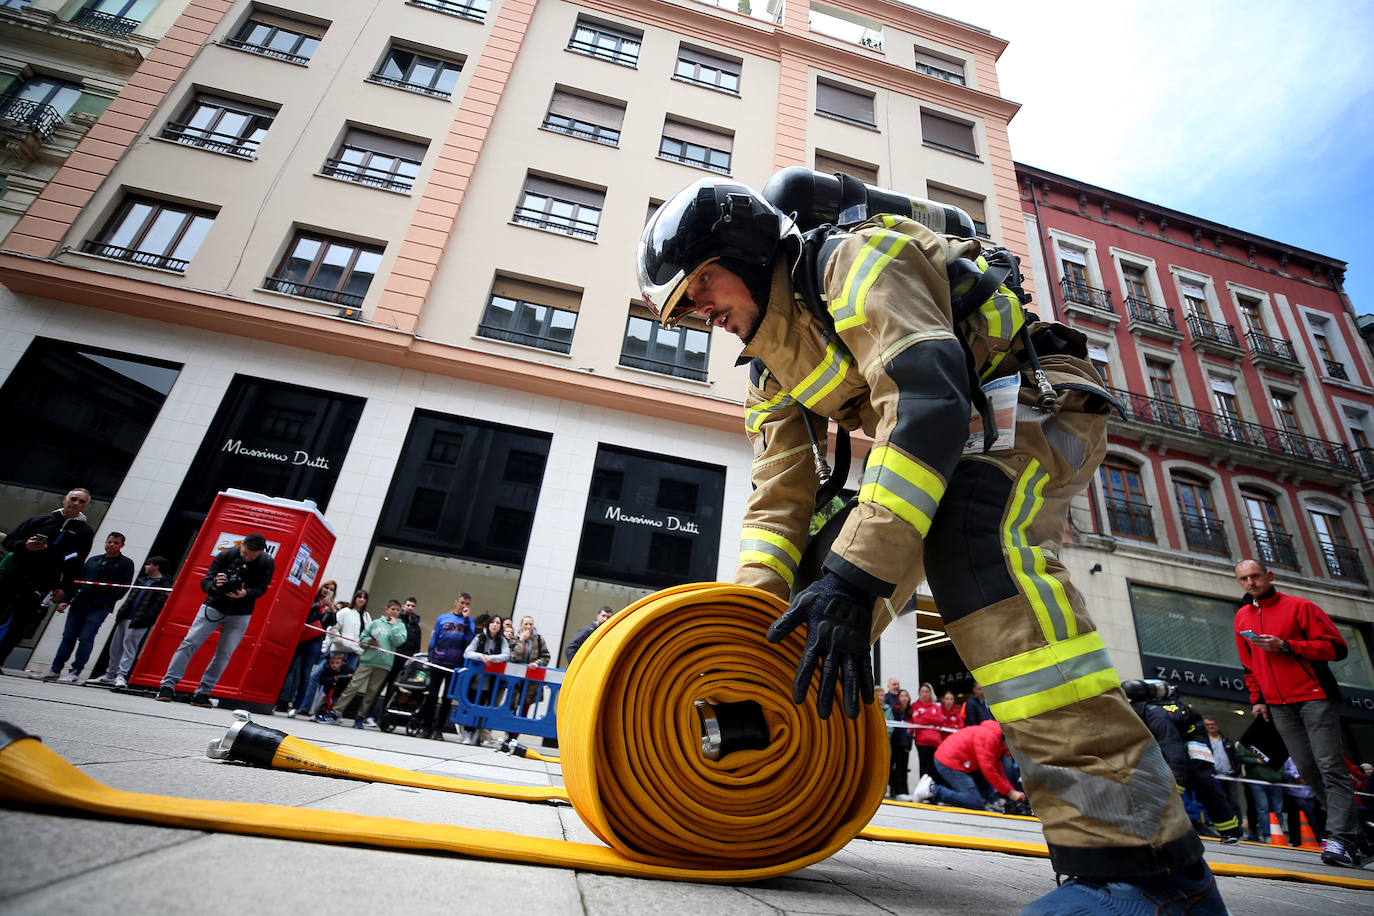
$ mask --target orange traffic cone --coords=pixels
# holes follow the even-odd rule
[[[1305,812],[1300,811],[1301,830],[1300,839],[1300,847],[1306,849],[1320,850],[1324,847],[1318,842],[1306,816]]]
[[[1284,834],[1278,814],[1274,812],[1270,812],[1270,827],[1269,844],[1277,846],[1287,846],[1288,842],[1285,834]]]

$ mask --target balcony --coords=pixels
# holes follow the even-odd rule
[[[462,0],[406,0],[407,4],[477,22],[484,22],[491,4],[485,0],[472,0],[472,2],[462,2]]]
[[[1297,374],[1302,371],[1302,365],[1298,360],[1292,343],[1286,340],[1269,337],[1254,330],[1246,332],[1245,339],[1253,362],[1258,366],[1277,370],[1292,374]]]
[[[1155,541],[1156,537],[1150,504],[1116,498],[1107,498],[1106,502],[1109,525],[1113,534],[1142,540]]]
[[[1223,523],[1219,519],[1192,513],[1181,513],[1186,546],[1191,550],[1227,556],[1230,554],[1229,543]]]
[[[148,252],[108,245],[95,240],[88,240],[82,244],[82,250],[89,254],[136,264],[141,266],[157,268],[184,273],[190,261],[170,257],[163,254]]]
[[[1348,370],[1345,365],[1338,361],[1327,359],[1323,359],[1326,375],[1329,378],[1342,381],[1350,381]]]
[[[1196,315],[1188,315],[1187,324],[1194,348],[1208,351],[1238,359],[1243,353],[1235,330],[1228,324],[1214,322]]]
[[[220,44],[230,48],[269,57],[302,66],[308,65],[309,58],[304,56],[280,50],[264,44],[253,43],[236,38],[228,37],[221,40]]]
[[[1173,309],[1155,305],[1148,300],[1129,295],[1125,301],[1129,331],[1147,335],[1173,342],[1182,341],[1183,335],[1177,325]]]
[[[1113,306],[1110,291],[1076,282],[1066,277],[1060,279],[1060,289],[1066,313],[1075,312],[1093,320],[1114,325],[1119,319]]]
[[[1299,569],[1298,557],[1293,545],[1293,537],[1283,532],[1270,530],[1254,532],[1257,555],[1266,565],[1279,566],[1291,569]]]
[[[1218,454],[1234,458],[1232,451],[1237,444],[1270,455],[1299,459],[1345,475],[1360,474],[1349,448],[1342,444],[1325,441],[1283,429],[1278,429],[1148,396],[1113,387],[1111,392],[1124,409],[1126,420],[1174,431],[1188,437],[1195,437],[1221,443],[1227,447]]]
[[[364,295],[350,293],[331,288],[323,288],[299,283],[284,277],[266,277],[263,284],[264,289],[290,295],[315,299],[347,306],[360,307],[364,299]]]
[[[589,240],[595,240],[598,229],[598,223],[549,213],[543,210],[522,207],[516,210],[512,221],[517,224]]]
[[[335,157],[327,158],[321,169],[323,175],[383,189],[405,193],[409,193],[413,187],[414,178],[392,171],[367,167]],[[419,164],[414,163],[417,168]]]
[[[122,36],[130,35],[140,26],[140,21],[97,11],[89,8],[82,10],[71,20],[72,24],[111,35]]]
[[[45,142],[63,121],[63,117],[54,106],[10,95],[0,95],[0,133],[23,138],[32,135]]]
[[[1338,578],[1350,579],[1362,582],[1368,581],[1357,551],[1349,546],[1330,544],[1323,544],[1322,549],[1326,567],[1331,576]]]
[[[251,159],[255,157],[259,142],[256,138],[213,131],[177,122],[167,122],[160,135],[162,139],[211,151]]]

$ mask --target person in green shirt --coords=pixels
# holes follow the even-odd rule
[[[337,702],[336,707],[342,715],[355,695],[363,695],[353,727],[361,730],[367,724],[366,715],[391,669],[395,651],[406,639],[407,632],[405,624],[399,618],[401,607],[400,602],[393,599],[385,607],[385,617],[372,621],[359,637],[359,642],[364,650],[351,682]]]

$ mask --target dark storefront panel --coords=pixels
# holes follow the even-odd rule
[[[230,487],[294,500],[313,500],[325,512],[364,406],[365,399],[238,375],[234,376],[154,544],[155,551],[181,563],[217,493]]]

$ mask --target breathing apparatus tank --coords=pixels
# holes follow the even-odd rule
[[[764,186],[761,193],[764,199],[785,214],[794,214],[799,229],[804,232],[827,223],[839,226],[848,226],[880,213],[889,213],[913,219],[935,232],[954,236],[973,238],[976,233],[972,218],[959,208],[865,184],[850,176],[830,175],[795,165],[776,172]]]

